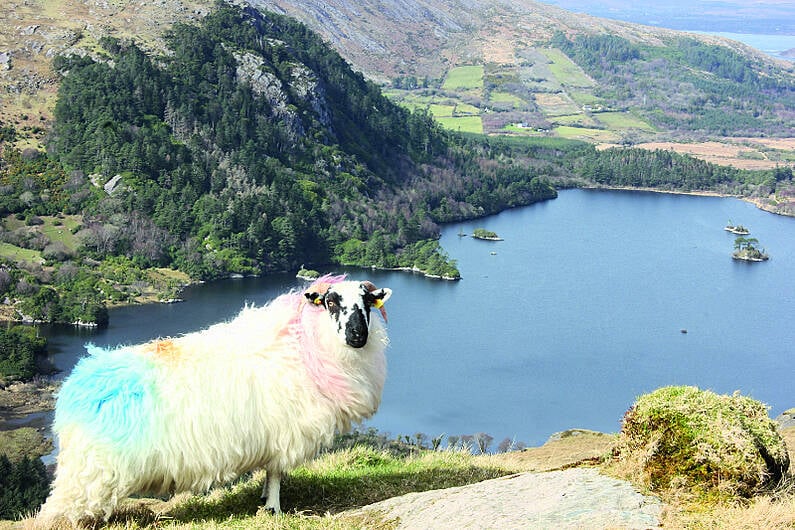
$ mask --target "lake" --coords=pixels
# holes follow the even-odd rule
[[[687,384],[728,394],[736,390],[769,404],[773,416],[795,405],[792,381],[795,339],[795,219],[772,215],[736,199],[620,191],[567,190],[554,200],[469,222],[450,224],[443,229],[441,244],[458,263],[463,279],[452,283],[402,272],[349,269],[352,278],[368,278],[395,291],[388,304],[390,337],[389,372],[381,409],[368,424],[393,434],[457,435],[487,432],[498,442],[507,436],[534,446],[543,443],[552,433],[576,427],[616,433],[622,416],[638,396],[664,385]],[[290,275],[227,280],[187,288],[182,304],[113,308],[108,329],[97,331],[45,326],[55,364],[68,372],[89,341],[102,345],[126,344],[193,331],[234,316],[246,304],[262,304],[282,291],[304,285]],[[772,257],[769,262],[752,264],[731,260],[734,236],[722,229],[728,221],[747,226]],[[458,236],[480,227],[497,232],[505,241],[489,242]]]

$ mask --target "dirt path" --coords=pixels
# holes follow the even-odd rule
[[[360,511],[379,511],[386,520],[398,520],[398,529],[609,529],[645,529],[660,528],[659,518],[662,508],[659,498],[640,495],[629,483],[602,475],[594,468],[578,468],[544,473],[522,473],[461,487],[408,494],[367,506]]]

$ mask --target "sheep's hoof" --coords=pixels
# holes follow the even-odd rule
[[[262,506],[257,510],[257,516],[264,515],[276,515],[280,512],[277,512],[275,508],[272,507]]]

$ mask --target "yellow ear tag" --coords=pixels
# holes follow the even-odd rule
[[[382,308],[384,304],[384,301],[381,299],[376,299],[373,304],[374,307],[378,309]]]
[[[313,303],[316,305],[321,305],[323,301],[322,300],[322,299],[318,297],[313,300]]]

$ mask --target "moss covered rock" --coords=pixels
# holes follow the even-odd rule
[[[769,419],[767,407],[758,401],[735,394],[730,397],[688,386],[670,386],[640,397],[625,415],[615,452],[617,459],[629,462],[650,489],[658,491],[670,488],[685,488],[697,493],[724,493],[747,496],[764,487],[777,484],[788,470],[790,463],[786,445],[776,428],[776,423]]]

